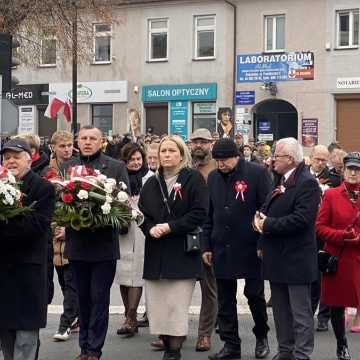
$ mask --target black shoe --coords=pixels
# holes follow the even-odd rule
[[[318,321],[317,327],[316,331],[321,332],[325,332],[329,330],[328,323],[324,321]]]
[[[147,315],[145,312],[143,316],[139,321],[138,319],[137,325],[138,323],[138,327],[143,328],[149,327],[149,321],[147,317]]]
[[[233,349],[224,346],[219,352],[208,356],[209,359],[212,360],[224,360],[241,359],[241,352],[242,351]]]
[[[166,349],[163,356],[163,360],[180,360],[181,358],[181,354],[180,349],[176,350],[170,350]]]
[[[256,341],[255,352],[255,356],[257,359],[261,359],[265,358],[269,355],[270,351],[268,343],[268,339],[266,337],[264,338],[257,338]]]
[[[337,356],[338,360],[351,360],[351,357],[348,349],[347,346],[342,346],[337,349]]]
[[[281,352],[283,353],[279,353],[275,355],[272,359],[273,360],[296,360],[293,354],[289,353],[287,353]]]

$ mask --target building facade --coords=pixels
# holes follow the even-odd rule
[[[78,67],[78,123],[83,124],[92,123],[109,133],[123,133],[129,130],[128,109],[133,108],[139,109],[142,116],[142,130],[159,134],[170,132],[187,137],[197,127],[206,127],[215,132],[219,124],[218,111],[230,107],[233,111],[234,129],[245,137],[272,142],[284,136],[295,136],[309,149],[317,143],[327,144],[337,139],[347,150],[358,149],[360,133],[360,87],[359,0],[236,0],[228,1],[218,0],[168,1],[133,1],[132,5],[116,6],[112,15],[119,20],[113,24],[94,23],[94,61]],[[49,84],[49,102],[56,95],[65,101],[71,94],[71,69],[60,65],[50,41],[41,65],[34,69],[18,68],[16,74],[22,84]],[[35,131],[50,132],[52,128],[36,124]],[[67,124],[59,117],[56,128],[64,128]],[[40,114],[36,119],[47,119]]]

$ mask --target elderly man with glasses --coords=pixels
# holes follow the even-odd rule
[[[314,322],[311,301],[311,283],[316,280],[318,275],[316,258],[317,252],[315,237],[315,222],[320,199],[320,190],[317,182],[306,167],[303,161],[303,152],[301,146],[295,138],[284,138],[277,142],[274,154],[274,170],[282,176],[280,184],[268,197],[263,207],[263,212],[257,212],[254,219],[254,225],[261,234],[259,255],[263,258],[263,270],[265,279],[270,281],[272,303],[278,346],[278,353],[272,360],[309,360],[314,347]]]

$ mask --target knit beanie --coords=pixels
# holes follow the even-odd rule
[[[228,138],[222,138],[217,141],[214,145],[212,151],[212,157],[215,159],[224,159],[239,156],[239,152],[235,143],[232,139]]]

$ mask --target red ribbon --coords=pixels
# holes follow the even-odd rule
[[[236,199],[237,199],[240,192],[242,200],[244,202],[245,202],[244,193],[247,189],[248,186],[245,181],[241,180],[243,181],[236,181],[234,185],[235,190],[236,194]]]

